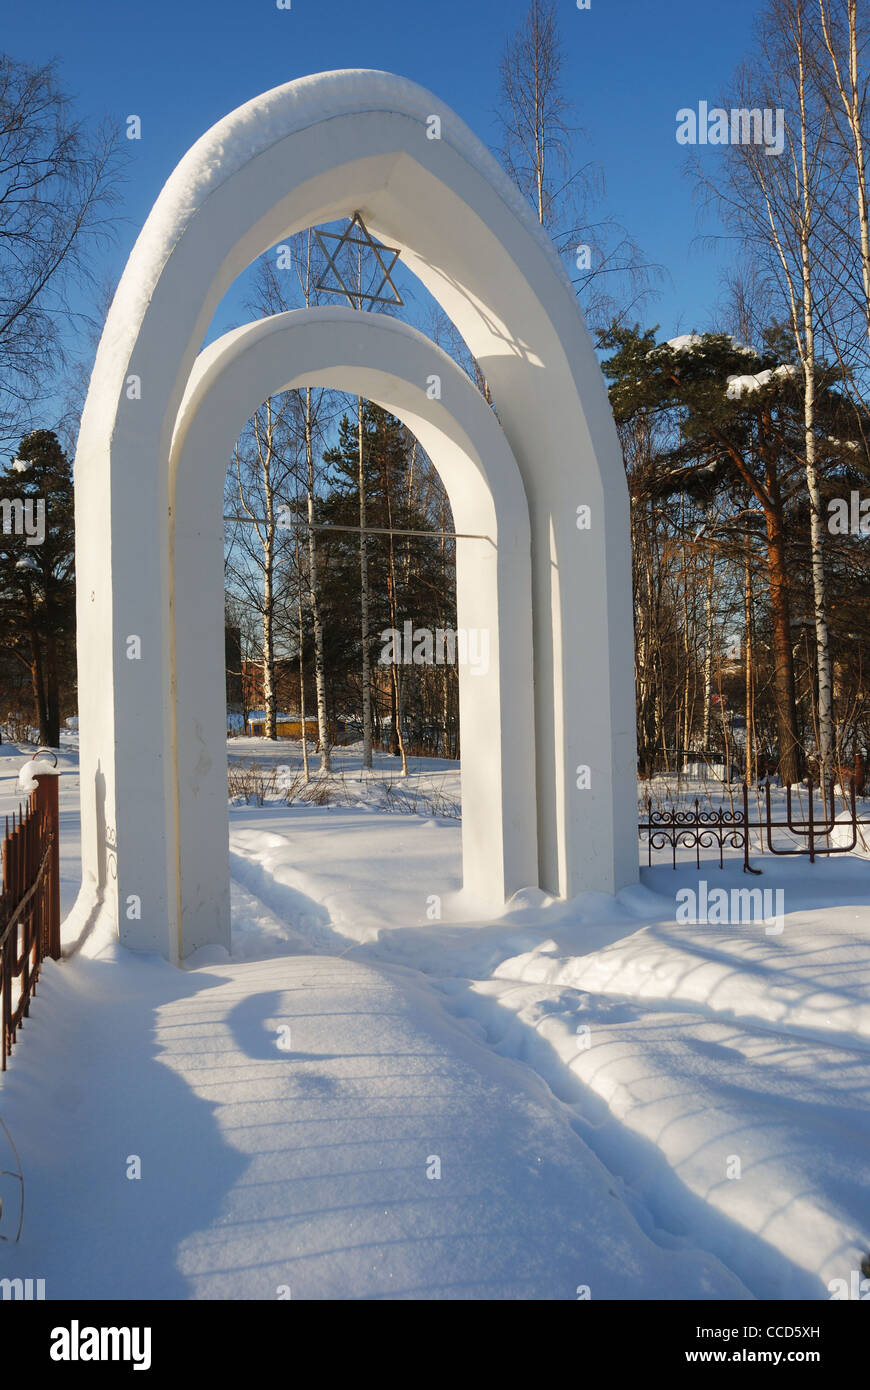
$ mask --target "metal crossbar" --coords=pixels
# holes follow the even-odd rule
[[[459,533],[442,530],[435,531],[425,530],[351,526],[328,523],[310,523],[305,519],[299,518],[292,525],[323,532],[337,532],[359,534],[373,534],[391,536],[416,536],[432,539],[474,539],[487,541],[494,545],[490,536],[472,533]],[[223,515],[223,521],[229,521],[268,526],[268,519],[237,514]],[[278,529],[292,529],[285,524],[278,523]]]

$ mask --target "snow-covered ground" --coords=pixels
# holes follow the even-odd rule
[[[397,760],[380,757],[374,778],[361,776],[358,749],[341,750],[327,803],[296,798],[280,805],[277,784],[262,804],[231,805],[234,952],[201,951],[185,971],[94,941],[59,965],[50,964],[0,1090],[0,1111],[17,1143],[26,1177],[25,1229],[19,1246],[0,1246],[0,1274],[47,1278],[47,1297],[277,1298],[444,1297],[650,1298],[830,1298],[829,1282],[852,1279],[870,1245],[870,862],[858,853],[815,863],[753,855],[764,874],[748,886],[781,891],[781,924],[695,925],[676,919],[682,890],[747,887],[733,852],[721,872],[711,850],[643,871],[641,885],[612,900],[596,894],[561,904],[536,891],[520,895],[497,920],[478,920],[459,892],[458,768],[453,763],[413,762],[410,785],[399,785]],[[73,736],[64,748],[61,792],[65,909],[76,890],[77,779]],[[230,759],[295,766],[299,755],[249,738],[230,741]],[[0,745],[0,812],[10,807],[22,754]],[[141,1179],[126,1177],[132,1155],[141,1158]],[[16,1194],[0,1176],[8,1213]]]

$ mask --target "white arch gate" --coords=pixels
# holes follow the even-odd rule
[[[296,348],[292,378],[265,361],[272,332],[249,326],[247,339],[213,345],[194,368],[199,347],[223,292],[249,262],[296,231],[360,211],[370,229],[395,246],[455,322],[487,377],[506,442],[467,415],[416,421],[431,432],[436,463],[448,471],[462,452],[469,478],[486,479],[471,510],[489,507],[499,543],[518,537],[516,511],[498,511],[513,455],[525,490],[531,530],[531,605],[534,651],[534,736],[519,747],[520,764],[534,753],[534,772],[516,802],[507,740],[510,700],[499,683],[498,829],[472,870],[468,835],[464,866],[471,879],[508,893],[525,878],[562,897],[588,889],[612,892],[637,878],[632,626],[627,489],[604,386],[573,292],[547,239],[497,165],[455,114],[422,89],[383,72],[340,72],[303,79],[260,96],[212,128],[183,159],[158,199],[128,262],[101,340],[82,423],[76,462],[78,616],[83,885],[75,911],[83,925],[105,913],[125,944],[178,958],[209,939],[226,944],[225,878],[217,874],[211,899],[195,897],[196,874],[183,873],[180,807],[190,730],[181,728],[186,695],[173,684],[173,601],[197,592],[196,576],[182,571],[169,524],[188,526],[184,495],[188,442],[211,437],[198,409],[221,371],[245,398],[244,360],[269,382],[250,408],[280,384],[312,378]],[[312,317],[285,340],[332,346],[316,367],[319,380],[338,381],[413,414],[414,383],[394,366],[384,333],[369,389],[360,385],[363,366],[339,341],[353,330],[331,311],[328,326]],[[523,606],[506,608],[501,575],[492,592],[502,605],[488,610],[500,635],[518,620],[516,653],[522,648]],[[185,853],[225,858],[214,829]],[[179,623],[179,650],[195,639],[188,614]],[[514,873],[504,856],[507,843],[523,845]],[[530,798],[535,805],[536,838],[521,807]],[[213,521],[218,491],[198,502]],[[207,742],[202,766],[225,755]],[[462,509],[460,469],[454,468],[453,490]],[[579,507],[588,508],[589,529],[577,528]]]

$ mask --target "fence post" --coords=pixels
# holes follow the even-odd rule
[[[37,788],[33,794],[35,805],[41,822],[51,835],[51,845],[47,891],[48,925],[46,952],[54,960],[60,959],[61,953],[60,930],[60,875],[59,852],[59,801],[58,776],[53,774],[45,774],[36,778]]]
[[[814,863],[815,853],[814,810],[814,793],[812,776],[808,777],[809,795],[809,808],[808,823],[809,845],[809,854],[810,864]],[[823,803],[824,801],[824,781],[822,787]]]
[[[749,824],[748,787],[745,777],[742,789],[742,795],[744,858],[743,871],[747,872],[749,868],[749,854],[750,850],[749,839],[750,835]]]

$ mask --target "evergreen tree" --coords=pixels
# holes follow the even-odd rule
[[[440,481],[413,436],[398,420],[376,405],[365,400],[362,415],[363,454],[362,477],[365,490],[369,597],[368,608],[369,653],[376,727],[384,721],[388,701],[391,751],[400,753],[406,725],[414,742],[428,742],[432,724],[444,724],[436,711],[433,673],[420,667],[387,667],[380,659],[386,629],[402,629],[405,622],[429,629],[456,624],[451,540],[449,565],[445,565],[443,547],[438,540],[398,533],[434,531],[433,516],[446,501]],[[362,642],[359,618],[360,570],[359,536],[354,532],[320,531],[326,662],[335,710],[362,710]],[[325,526],[358,527],[360,462],[358,419],[345,415],[340,422],[337,445],[324,453],[329,483],[318,513]],[[448,507],[446,528],[440,515],[437,529],[452,529]]]
[[[766,643],[769,648],[778,766],[784,781],[795,782],[801,777],[808,736],[813,735],[817,702],[813,697],[805,721],[801,721],[797,689],[808,682],[812,692],[813,652],[797,680],[794,655],[813,608],[807,585],[807,498],[804,459],[803,375],[787,333],[773,324],[758,351],[744,346],[725,333],[688,336],[658,345],[654,332],[615,328],[600,340],[614,353],[604,364],[617,423],[624,434],[628,426],[656,436],[656,448],[645,452],[629,479],[634,510],[654,499],[681,498],[677,530],[723,555],[729,545],[732,562],[751,542],[760,542],[765,556],[769,598]],[[844,446],[837,443],[849,407],[835,387],[836,373],[819,366],[816,401],[818,462],[823,489],[833,488]],[[646,726],[639,744],[647,746],[650,701],[646,698]],[[706,570],[712,582],[716,567]]]
[[[74,506],[72,466],[53,431],[37,430],[22,439],[17,457],[0,476],[0,508],[3,514],[0,535],[0,596],[4,617],[0,638],[0,655],[28,670],[32,690],[34,723],[38,725],[40,744],[58,747],[62,709],[74,708],[75,654]]]

